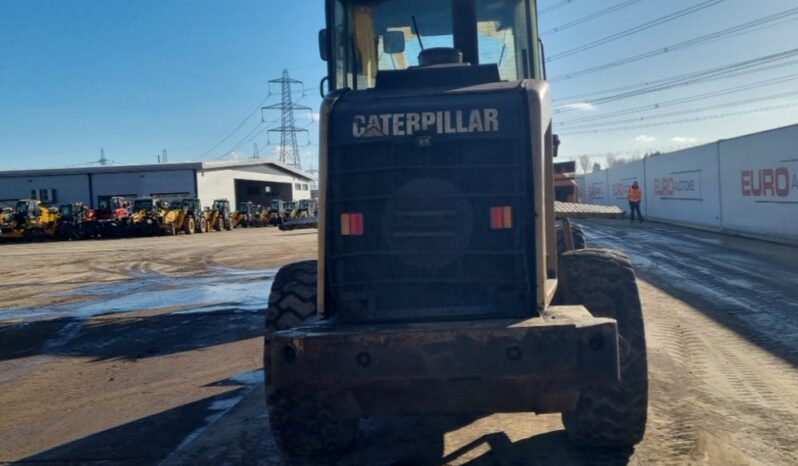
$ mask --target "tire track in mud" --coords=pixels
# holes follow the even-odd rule
[[[698,421],[698,413],[690,400],[694,383],[702,383],[701,375],[708,371],[703,353],[704,345],[701,339],[680,324],[678,319],[657,309],[652,312],[646,308],[646,328],[649,339],[650,404],[649,409],[649,425],[644,443],[655,443],[659,449],[670,452],[665,459],[659,455],[649,458],[644,449],[638,455],[644,463],[672,465],[681,465],[691,463],[698,450],[698,438],[696,434],[696,425]],[[666,365],[667,369],[663,374],[653,368]]]
[[[646,311],[650,349],[651,398],[649,430],[638,456],[645,464],[725,464],[721,459],[707,457],[706,438],[718,438],[735,447],[752,460],[760,460],[767,464],[798,464],[795,447],[798,436],[798,397],[789,381],[796,371],[782,364],[771,356],[737,337],[728,330],[713,326],[711,321],[700,315],[690,315],[682,310],[670,313],[650,306]],[[669,452],[667,457],[646,453],[652,442],[658,451],[664,449]]]
[[[798,311],[798,296],[789,284],[791,279],[798,283],[798,269],[769,263],[767,258],[754,256],[749,252],[726,249],[696,240],[691,243],[681,230],[669,231],[663,228],[644,228],[637,232],[640,238],[633,237],[627,230],[613,225],[592,223],[584,230],[589,234],[588,238],[604,246],[629,251],[639,275],[653,283],[658,283],[669,293],[678,298],[688,300],[706,314],[763,348],[798,365],[798,348],[793,342],[798,340],[798,320],[794,317]],[[763,243],[762,249],[768,247],[768,243]],[[770,275],[761,273],[769,269]]]
[[[755,274],[740,276],[740,268],[728,268],[719,260],[684,256],[691,248],[670,248],[655,241],[649,233],[646,243],[629,247],[641,276],[667,288],[679,277],[670,264],[681,264],[690,273],[681,280],[697,280],[701,287],[687,287],[688,292],[678,297],[699,306],[740,296],[742,285],[753,283],[740,306],[722,308],[735,319],[717,322],[719,310],[698,310],[646,284],[640,284],[649,298],[645,311],[649,350],[649,364],[651,381],[649,430],[636,455],[644,464],[749,464],[788,465],[798,464],[798,370],[790,361],[796,352],[767,352],[769,348],[783,349],[797,320],[786,317],[781,333],[773,335],[757,324],[757,318],[767,318],[769,312],[779,316],[795,304],[776,279],[776,290]],[[618,238],[626,234],[620,228],[597,225],[592,240],[613,247],[622,246]],[[758,303],[754,319],[742,303]],[[692,300],[690,294],[708,289],[707,294]],[[733,259],[734,251],[725,251],[724,256]]]

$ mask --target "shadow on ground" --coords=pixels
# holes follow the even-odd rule
[[[453,464],[473,466],[523,466],[532,464],[558,466],[623,466],[630,462],[633,450],[582,449],[570,444],[563,430],[548,432],[513,442],[504,433],[496,432],[485,435],[444,456],[445,434],[469,425],[477,419],[463,416],[391,417],[373,418],[362,420],[358,439],[352,450],[343,456],[320,459],[290,459],[282,456],[274,441],[264,412],[263,389],[260,385],[217,419],[213,417],[213,407],[240,396],[246,388],[192,403],[83,438],[18,461],[13,464],[38,464],[147,465],[184,466],[202,464],[228,465],[305,466],[419,466]]]
[[[38,355],[87,356],[100,360],[117,358],[138,359],[193,350],[257,337],[263,335],[263,313],[239,312],[232,310],[228,312],[217,312],[197,314],[165,314],[143,317],[117,317],[84,321],[72,319],[62,319],[32,322],[0,328],[0,361]]]
[[[246,389],[242,387],[237,390],[188,404],[151,416],[140,419],[51,449],[10,464],[63,465],[150,465],[159,463],[177,448],[190,435],[205,424],[213,405],[235,396],[237,392]]]

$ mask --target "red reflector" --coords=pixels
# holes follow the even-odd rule
[[[512,207],[508,206],[502,206],[500,207],[491,207],[490,211],[491,229],[512,229]]]
[[[350,234],[360,236],[358,235],[363,235],[363,215],[359,213],[350,214]]]
[[[359,213],[345,213],[341,215],[341,234],[344,236],[362,236],[364,231],[363,222],[363,215]]]
[[[500,207],[493,207],[490,209],[491,227],[493,229],[501,229],[503,226],[503,209]]]

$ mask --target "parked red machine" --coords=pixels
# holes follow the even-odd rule
[[[130,221],[130,202],[124,196],[101,196],[98,200],[98,206],[95,212],[96,226],[92,236],[111,237],[118,237],[123,235],[127,228]]]

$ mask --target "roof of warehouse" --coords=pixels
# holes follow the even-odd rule
[[[181,162],[154,164],[122,165],[91,166],[63,168],[18,170],[0,171],[0,177],[17,176],[41,176],[112,173],[135,171],[164,171],[187,170],[212,170],[231,169],[262,165],[267,165],[297,177],[309,180],[314,180],[310,174],[286,164],[273,160],[251,159],[249,160],[219,161],[191,162]]]

